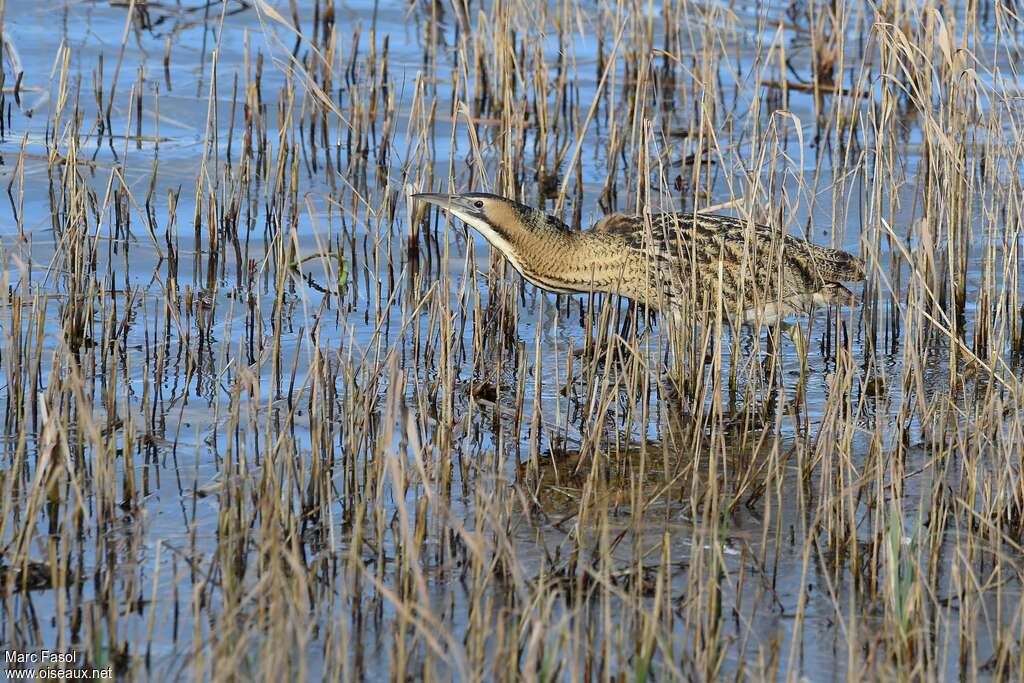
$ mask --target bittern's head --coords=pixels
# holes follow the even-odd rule
[[[414,195],[415,199],[432,204],[454,215],[479,232],[493,245],[516,263],[516,258],[534,237],[547,237],[553,231],[567,230],[561,222],[539,210],[532,208],[510,199],[487,193],[444,194],[423,193]]]

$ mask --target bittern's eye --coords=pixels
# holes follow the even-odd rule
[[[474,204],[475,208],[480,209],[484,208],[484,202],[480,200],[477,200]]]

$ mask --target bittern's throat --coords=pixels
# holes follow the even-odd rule
[[[479,193],[457,195],[441,194],[416,194],[416,198],[438,206],[459,218],[486,238],[491,245],[499,250],[525,279],[543,289],[559,293],[586,293],[608,291],[620,277],[624,263],[622,255],[599,240],[581,238],[585,233],[575,233],[559,220],[541,211],[499,196]]]
[[[858,300],[841,282],[864,280],[864,261],[846,252],[826,248],[788,236],[775,229],[725,216],[708,214],[666,213],[646,217],[614,214],[605,217],[589,230],[574,232],[557,219],[541,211],[493,194],[472,193],[468,194],[418,194],[414,197],[446,210],[482,234],[529,281],[544,289],[561,293],[614,293],[660,310],[682,323],[691,314],[706,314],[710,306],[725,306],[733,322],[770,324],[791,314],[808,312],[816,305],[854,305]]]

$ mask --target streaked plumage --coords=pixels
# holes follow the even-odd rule
[[[481,233],[527,280],[544,289],[561,293],[615,293],[652,307],[682,323],[713,314],[720,304],[729,322],[771,324],[790,315],[808,313],[817,305],[856,306],[857,298],[841,283],[864,280],[864,261],[848,253],[823,247],[786,235],[776,229],[725,216],[710,214],[668,213],[639,216],[612,214],[600,220],[592,229],[574,233],[559,220],[543,212],[496,195],[473,193],[460,195],[421,194],[416,197],[445,209]]]

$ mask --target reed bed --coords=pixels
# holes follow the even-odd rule
[[[77,651],[77,668],[106,668],[129,680],[1024,680],[1024,384],[1024,306],[1020,289],[1022,208],[1021,18],[1013,4],[891,0],[737,4],[610,2],[374,5],[233,0],[210,4],[1,2],[0,152],[8,208],[0,232],[0,463],[0,639],[11,652]],[[543,295],[459,226],[411,202],[411,192],[472,189],[516,196],[584,228],[608,211],[717,210],[863,255],[870,267],[861,307],[804,320],[812,348],[806,365],[768,330],[731,331],[720,321],[674,330],[617,298]],[[34,40],[31,23],[60,27],[48,41]]]

